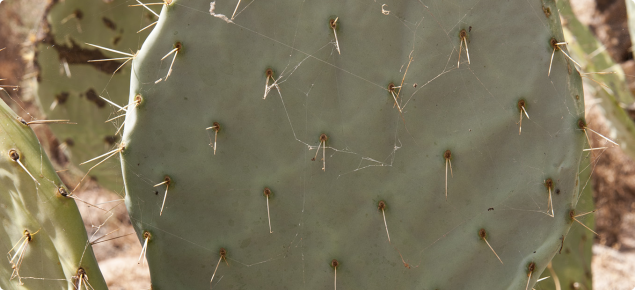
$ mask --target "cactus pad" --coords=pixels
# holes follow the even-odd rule
[[[273,1],[173,1],[163,6],[160,19],[133,62],[134,68],[121,152],[127,206],[141,242],[146,244],[153,289],[257,288],[322,289],[522,289],[532,286],[557,252],[573,221],[568,216],[576,206],[580,184],[578,173],[585,138],[584,107],[580,75],[567,57],[557,11],[553,1],[466,1],[459,3],[410,1]]]
[[[47,12],[42,39],[38,47],[36,60],[40,69],[38,92],[39,101],[44,114],[50,119],[68,119],[78,123],[74,126],[56,126],[51,128],[58,139],[67,158],[56,160],[60,165],[70,168],[72,172],[81,177],[84,173],[74,166],[96,156],[104,150],[112,147],[120,138],[116,131],[122,123],[121,119],[107,123],[103,122],[118,115],[116,108],[108,104],[101,96],[121,105],[126,103],[130,77],[130,63],[117,70],[126,60],[87,62],[91,60],[126,57],[125,56],[87,45],[89,43],[133,54],[150,30],[137,33],[138,30],[151,23],[155,16],[142,8],[128,8],[129,1],[95,1],[69,0],[52,3]],[[95,179],[112,190],[121,191],[123,184],[117,160],[110,160],[89,173]],[[85,172],[90,167],[80,167]]]
[[[10,250],[7,254],[9,261],[0,262],[0,288],[9,290],[18,289],[77,289],[81,279],[84,286],[88,281],[94,289],[107,289],[94,256],[80,215],[74,200],[68,195],[69,191],[61,182],[33,132],[4,102],[0,100],[0,166],[1,170],[0,185],[2,189],[0,213],[2,224],[0,228],[0,243],[3,249]]]

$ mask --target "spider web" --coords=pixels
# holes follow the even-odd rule
[[[277,56],[283,56],[287,64],[276,69],[274,79],[264,102],[255,94],[239,100],[237,108],[261,101],[277,107],[280,135],[303,148],[301,160],[293,161],[302,167],[299,197],[293,204],[295,211],[288,220],[284,236],[273,242],[284,250],[227,256],[230,263],[249,268],[286,265],[291,255],[300,265],[303,287],[319,284],[328,285],[331,274],[323,269],[318,274],[305,258],[312,247],[305,243],[312,238],[306,226],[316,220],[310,216],[313,202],[317,202],[314,183],[325,182],[324,192],[334,192],[341,183],[364,184],[359,188],[371,190],[379,183],[360,180],[367,170],[388,175],[398,171],[414,172],[416,167],[403,167],[404,162],[416,154],[437,154],[425,160],[437,173],[414,186],[432,187],[436,200],[430,208],[444,206],[441,211],[455,217],[450,221],[434,221],[440,224],[437,229],[413,234],[414,229],[405,223],[416,218],[404,216],[399,217],[399,212],[410,214],[419,210],[405,200],[394,202],[399,210],[387,211],[387,223],[395,243],[390,243],[383,237],[383,224],[379,215],[371,221],[376,226],[368,236],[386,242],[388,264],[404,264],[408,270],[400,270],[401,278],[422,276],[429,267],[425,262],[436,257],[428,252],[445,246],[451,236],[457,236],[469,224],[495,213],[504,212],[505,216],[521,215],[527,223],[548,224],[544,180],[557,173],[549,168],[552,161],[545,157],[532,162],[522,156],[530,154],[520,146],[526,141],[493,140],[488,129],[495,123],[504,123],[503,130],[511,135],[517,131],[518,109],[514,110],[515,101],[521,96],[506,97],[498,83],[514,70],[485,70],[478,64],[515,63],[509,60],[523,58],[510,50],[502,50],[492,59],[470,40],[471,61],[467,63],[465,48],[457,38],[460,29],[472,30],[470,19],[475,12],[485,10],[483,1],[457,1],[452,9],[441,8],[440,2],[418,2],[417,9],[408,10],[389,2],[355,1],[361,6],[402,27],[403,31],[397,38],[408,35],[405,41],[412,47],[389,61],[394,79],[383,81],[369,68],[353,69],[339,60],[354,48],[346,31],[347,21],[343,16],[338,41],[332,33],[328,38],[305,46],[303,19],[311,10],[308,3],[304,2],[293,7],[295,13],[278,13],[270,16],[270,21],[286,15],[289,25],[280,31],[267,31],[242,20],[260,12],[259,0],[245,3],[213,2],[215,10],[211,12],[201,5],[177,1],[175,9],[186,9],[215,18],[224,25],[242,30],[279,48]],[[490,177],[503,171],[486,172],[501,161],[501,156],[517,158],[507,159],[521,175],[541,177],[502,181],[500,187],[515,188],[508,195],[487,200],[467,200],[478,204],[475,210],[466,210],[464,202],[451,200],[463,189],[454,186],[455,180],[468,172],[477,172],[485,182],[497,179]],[[218,245],[207,242],[202,233],[198,238],[186,233],[193,227],[157,226],[159,202],[144,198],[127,196],[136,226],[148,228],[180,241],[198,255],[207,255],[211,264],[218,256]],[[361,142],[341,137],[352,133],[355,127],[344,122],[348,117],[355,116],[356,109],[347,98],[351,87],[385,95],[386,101],[379,104],[390,112],[389,118],[376,123],[384,124],[389,134],[380,138],[365,131]],[[532,119],[524,120],[522,137],[533,139],[547,139],[546,144],[555,146],[555,140],[576,130],[551,126],[541,104],[529,102],[528,112]],[[466,134],[473,136],[473,144],[466,149],[459,149],[453,168],[455,176],[449,179],[449,201],[443,201],[444,148],[459,146],[443,139],[430,141],[426,136],[446,136],[449,141]],[[579,106],[574,104],[566,87],[549,78],[550,98],[560,106],[556,119],[576,120],[581,112]],[[447,114],[441,109],[436,109],[443,98],[452,99],[458,112],[444,118],[444,124],[421,128],[411,116],[415,114],[431,114],[430,121]],[[158,91],[149,87],[174,83],[174,79],[163,80],[170,62],[163,62],[151,81],[142,81],[140,86],[150,93]],[[505,260],[523,260],[527,253],[517,252],[506,243],[494,244],[497,253]],[[132,176],[150,192],[158,181],[154,174],[131,169]],[[330,141],[323,145],[318,139],[316,127],[330,127]],[[565,58],[557,54],[553,74],[566,75]],[[538,4],[526,1],[541,25],[548,28],[548,21],[539,12]],[[390,81],[401,86],[397,107],[387,87]],[[398,193],[371,194],[372,202],[386,197],[390,208]],[[231,266],[217,274],[214,287],[229,283],[224,275],[232,272]],[[461,153],[479,156],[481,164],[470,165],[461,160]],[[197,77],[181,66],[177,57],[172,79],[181,72],[191,78]],[[319,149],[324,151],[326,172],[321,171],[320,157],[314,162],[309,161]],[[513,142],[511,152],[502,153],[494,148],[502,142]],[[428,30],[443,37],[435,39],[437,49],[430,49]],[[230,188],[241,195],[253,190],[252,186]],[[410,61],[411,54],[422,50],[434,61],[425,61],[419,53]],[[299,76],[306,72],[305,67],[322,69],[308,77]],[[409,68],[423,62],[430,64],[431,70]],[[325,97],[323,86],[334,86],[336,92]],[[488,249],[483,249],[482,258],[496,262]],[[209,133],[199,129],[202,142],[209,143]],[[329,112],[323,109],[325,103],[335,104],[336,110]],[[499,185],[486,183],[484,191],[494,190]],[[491,111],[504,112],[502,117],[493,117],[487,114]],[[526,236],[532,232],[528,229],[518,229],[516,233]],[[500,46],[510,45],[511,40],[498,39]],[[476,41],[480,28],[475,26],[473,36]],[[387,37],[391,35],[377,31],[378,37]],[[538,243],[543,237],[527,238]],[[333,121],[320,123],[319,118],[325,118]],[[167,211],[175,205],[168,200]],[[257,224],[264,229],[266,219]],[[261,143],[257,148],[267,155]],[[340,279],[345,279],[346,272],[340,272]],[[528,92],[530,84],[520,87]],[[264,78],[260,90],[266,90]],[[261,163],[267,164],[268,158],[261,158]],[[135,165],[125,160],[129,169]],[[245,208],[255,208],[256,201]],[[194,115],[192,123],[200,123]],[[331,73],[338,76],[329,80]],[[462,56],[458,66],[459,50]],[[327,173],[327,179],[318,175]],[[353,285],[364,284],[354,280]],[[350,276],[356,271],[348,269]],[[376,143],[377,148],[367,148]]]

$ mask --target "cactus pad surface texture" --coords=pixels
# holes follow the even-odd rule
[[[535,285],[533,289],[540,290],[577,289],[593,289],[593,285],[591,269],[592,251],[594,234],[586,228],[576,223],[567,234],[558,251],[551,262],[551,268],[548,267],[542,274],[542,278],[546,278],[545,280]],[[580,171],[580,181],[587,181],[582,186],[582,192],[575,210],[580,214],[590,212],[594,210],[593,196],[593,188],[590,178],[593,168],[591,164],[591,154],[587,153],[581,162]],[[595,228],[595,218],[593,214],[589,214],[577,219],[591,229]]]
[[[0,264],[0,288],[8,290],[45,289],[77,289],[81,283],[85,290],[87,282],[95,289],[107,289],[93,253],[78,209],[73,199],[68,195],[69,191],[60,180],[30,127],[22,122],[18,116],[2,101],[0,101],[0,181],[1,199],[0,216],[2,223],[0,230],[0,244],[7,253],[7,259]]]
[[[443,289],[530,289],[561,246],[561,238],[571,228],[580,190],[579,168],[585,144],[584,102],[579,72],[567,57],[559,17],[554,1],[384,1],[172,1],[162,6],[160,20],[134,59],[128,110],[120,149],[128,209],[141,243],[146,245],[153,289]]]
[[[91,46],[88,43],[131,54],[135,53],[149,31],[136,32],[142,28],[153,22],[156,17],[142,7],[127,7],[135,1],[118,0],[106,1],[68,0],[64,1],[53,1],[48,8],[37,53],[37,61],[40,71],[38,78],[38,100],[45,115],[50,119],[68,119],[78,124],[71,126],[50,126],[62,147],[63,156],[53,156],[60,165],[80,177],[91,167],[86,164],[79,169],[77,165],[96,156],[119,141],[119,134],[115,134],[122,123],[121,119],[105,123],[104,121],[118,115],[118,108],[114,108],[99,96],[121,105],[126,103],[130,77],[130,64],[122,65],[126,60],[124,55]],[[91,171],[89,175],[111,190],[121,191],[123,187],[120,169],[116,160],[112,159]],[[121,58],[113,61],[92,61],[112,58]]]

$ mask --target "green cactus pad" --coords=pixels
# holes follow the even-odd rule
[[[256,1],[249,3],[176,0],[163,8],[160,20],[135,59],[129,102],[135,104],[126,117],[121,153],[128,210],[141,242],[146,244],[153,289],[279,289],[330,289],[336,283],[339,289],[524,289],[533,285],[558,250],[572,223],[569,213],[577,204],[579,187],[578,171],[584,143],[584,106],[580,75],[560,49],[554,51],[552,43],[564,41],[557,11],[552,1],[468,1],[457,4],[442,2],[424,5],[419,1],[374,2],[370,1]],[[547,206],[551,189],[553,216]],[[154,188],[169,175],[171,181]],[[518,123],[523,113],[522,134]],[[548,69],[554,52],[550,77]],[[273,194],[262,194],[267,187]]]
[[[561,243],[561,247],[551,262],[551,268],[546,269],[542,274],[542,278],[547,278],[544,280],[533,287],[538,290],[551,290],[575,288],[587,289],[592,290],[592,279],[591,268],[592,250],[594,235],[590,230],[575,222],[569,232],[560,238],[565,240]],[[591,174],[593,170],[591,163],[592,154],[587,153],[584,157],[580,166],[580,174],[579,179],[581,183],[581,190],[576,209],[576,214],[582,214],[590,212],[594,210],[593,196],[593,187],[591,181]],[[576,218],[582,223],[590,229],[594,228],[595,221],[593,213]],[[555,286],[557,282],[560,286]]]
[[[68,119],[78,123],[74,126],[51,126],[52,131],[66,150],[67,158],[61,157],[56,161],[81,178],[90,166],[75,167],[80,163],[97,156],[103,151],[113,146],[121,138],[115,132],[122,123],[122,119],[107,123],[105,121],[122,113],[98,96],[104,97],[122,106],[126,103],[130,77],[130,62],[117,70],[126,60],[98,62],[87,62],[91,60],[126,57],[126,56],[87,45],[87,43],[93,44],[127,53],[134,54],[150,30],[137,33],[140,29],[156,20],[156,17],[142,7],[127,7],[135,1],[99,1],[68,0],[53,3],[48,9],[41,43],[37,47],[37,62],[40,69],[38,92],[39,103],[45,115],[50,119]],[[112,190],[122,191],[123,183],[117,160],[110,160],[90,172],[91,177]]]
[[[75,278],[81,268],[88,277],[88,281],[94,289],[107,289],[88,241],[82,220],[74,200],[68,196],[68,192],[57,175],[34,133],[28,125],[22,123],[19,118],[4,102],[0,101],[0,187],[2,188],[0,214],[2,225],[0,229],[0,243],[7,253],[8,259],[0,263],[0,288],[8,290],[21,289],[76,289],[79,280]]]

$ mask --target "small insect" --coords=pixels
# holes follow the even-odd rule
[[[492,208],[488,208],[488,211],[493,211],[494,210],[493,206]]]
[[[472,26],[469,26],[468,32],[471,32],[472,28]]]

